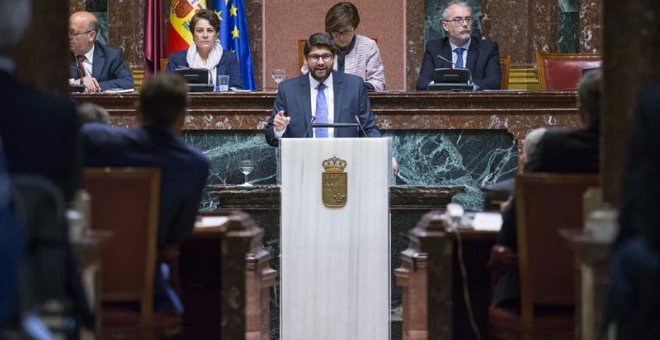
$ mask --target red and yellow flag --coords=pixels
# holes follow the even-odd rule
[[[167,41],[165,57],[169,57],[171,53],[187,49],[192,42],[192,35],[190,32],[189,22],[192,16],[198,11],[206,8],[206,0],[171,0],[169,15],[168,40]]]

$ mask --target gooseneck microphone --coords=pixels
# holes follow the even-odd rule
[[[356,115],[355,114],[354,119],[358,125],[359,129],[359,131],[361,131],[364,137],[367,137],[367,135],[361,124],[359,117]]]
[[[70,83],[69,86],[69,91],[73,93],[79,93],[84,92],[85,88],[84,84],[82,79],[84,75],[78,67],[75,67],[71,65],[70,66],[71,69],[76,70],[78,77],[79,75],[79,80],[78,82]]]
[[[303,136],[303,138],[307,138],[308,137],[308,133],[312,131],[311,130],[312,126],[316,119],[316,117],[314,116],[312,116],[309,122],[309,124]],[[311,134],[309,136],[310,138],[313,137]]]
[[[437,55],[438,58],[448,63],[453,67],[451,68],[462,69],[466,67],[458,67],[458,65],[450,60],[440,55]]]
[[[83,84],[83,80],[81,79],[85,76],[84,75],[81,70],[77,67],[72,65],[70,65],[70,69],[75,70],[79,80],[80,85],[81,84]]]

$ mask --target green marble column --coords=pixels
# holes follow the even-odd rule
[[[557,44],[558,52],[563,53],[575,53],[579,52],[579,41],[578,37],[579,27],[579,0],[558,0],[558,39]]]

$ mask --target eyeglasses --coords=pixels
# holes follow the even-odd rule
[[[322,59],[325,63],[326,62],[332,59],[333,55],[329,53],[325,53],[327,54],[318,55],[316,54],[308,55],[308,59],[311,61],[317,62]]]
[[[354,28],[350,28],[342,31],[336,31],[332,32],[332,35],[335,37],[339,37],[344,38],[348,37],[354,33]]]
[[[456,25],[460,25],[464,22],[468,24],[470,24],[473,22],[474,18],[472,16],[468,16],[466,17],[456,17],[450,20],[444,20],[442,21],[448,22],[452,22]]]
[[[93,31],[94,30],[87,30],[89,31],[79,32],[68,32],[68,37],[71,38],[76,37],[83,34],[87,34]]]

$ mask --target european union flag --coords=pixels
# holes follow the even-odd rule
[[[214,8],[220,19],[220,39],[222,46],[226,49],[236,53],[239,61],[244,88],[254,90],[255,88],[253,73],[253,65],[250,48],[249,37],[246,15],[245,11],[244,0],[216,0],[214,4]]]

